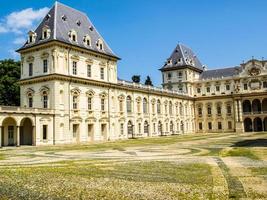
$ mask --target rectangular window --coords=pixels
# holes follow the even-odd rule
[[[230,121],[228,121],[228,129],[232,129],[232,122]]]
[[[199,126],[199,130],[202,130],[203,129],[202,124],[200,121]]]
[[[208,115],[211,115],[212,114],[211,107],[208,107],[207,109]]]
[[[209,94],[210,91],[210,87],[207,87],[206,89]]]
[[[29,63],[29,76],[32,76],[33,74],[33,64],[31,63]]]
[[[231,114],[232,110],[231,111],[231,106],[229,105],[227,105],[227,114]]]
[[[91,77],[91,65],[87,65],[87,77]]]
[[[183,74],[181,73],[183,72],[179,72],[178,74],[178,78],[180,78],[181,79]]]
[[[92,98],[90,97],[88,97],[88,110],[92,110]]]
[[[48,108],[48,96],[46,95],[44,96],[43,97],[43,108]]]
[[[103,81],[104,79],[104,68],[100,68],[100,77]]]
[[[72,65],[73,71],[73,75],[77,75],[77,62],[75,61],[73,61]]]
[[[221,130],[222,128],[222,123],[220,122],[218,122],[218,130]]]
[[[101,111],[105,111],[105,99],[102,98],[101,101]]]
[[[197,88],[197,93],[201,93],[201,88]]]
[[[264,81],[263,84],[263,88],[267,88],[267,81]]]
[[[120,134],[123,135],[124,133],[124,124],[122,124],[124,123],[120,124]]]
[[[221,113],[221,107],[219,105],[217,108],[217,113],[220,117]]]
[[[212,123],[210,122],[208,122],[208,129],[211,130],[212,130]]]
[[[32,108],[33,106],[33,98],[31,97],[29,97],[28,101],[29,99],[29,107]]]
[[[78,97],[77,96],[73,96],[73,109],[77,109],[78,107]]]
[[[169,72],[167,75],[167,80],[171,80],[172,76],[171,72],[170,74]]]
[[[47,140],[47,125],[43,125],[43,140]]]
[[[247,90],[248,88],[248,84],[246,83],[245,82],[243,86],[244,90]]]
[[[226,86],[226,90],[230,91],[228,90],[230,90],[230,85],[228,83]]]
[[[76,137],[78,133],[78,131],[79,125],[77,124],[73,124],[73,138],[77,138]]]
[[[43,60],[43,73],[47,73],[48,71],[48,61],[47,60]]]
[[[219,92],[220,90],[220,86],[218,84],[216,87],[216,91]]]

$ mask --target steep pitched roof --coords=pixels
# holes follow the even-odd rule
[[[118,58],[104,40],[85,13],[79,11],[58,2],[57,1],[50,10],[46,16],[39,25],[35,31],[37,38],[33,44],[29,44],[25,43],[18,51],[40,44],[55,40],[74,45],[79,47],[109,55]],[[50,38],[42,40],[42,30],[44,26],[48,26],[51,31]],[[77,34],[77,42],[72,42],[69,38],[69,32],[74,29]],[[85,46],[83,40],[85,35],[89,35],[91,39],[91,46]],[[96,45],[99,38],[103,41],[103,50],[99,50]],[[62,19],[65,18],[65,20]]]
[[[241,67],[230,67],[228,68],[224,68],[211,70],[203,71],[200,76],[200,79],[206,79],[217,78],[228,77],[232,77],[238,75],[238,74],[240,71]]]
[[[182,44],[178,44],[174,50],[171,55],[167,60],[167,61],[164,65],[160,70],[163,71],[167,70],[176,69],[187,67],[191,67],[191,68],[199,71],[203,71],[203,68],[201,63],[198,58],[191,49]]]

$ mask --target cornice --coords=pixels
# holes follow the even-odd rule
[[[193,100],[194,98],[192,97],[179,95],[177,94],[168,93],[141,88],[136,88],[119,84],[117,83],[112,83],[94,80],[78,77],[54,73],[54,74],[32,77],[33,78],[24,79],[20,80],[19,83],[21,85],[33,84],[43,82],[55,80],[72,82],[73,83],[77,83],[87,85],[92,85],[102,87],[106,87],[110,89],[119,89],[129,91],[134,91],[142,93],[170,97],[175,98],[179,98],[185,100]]]

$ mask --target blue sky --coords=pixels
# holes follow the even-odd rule
[[[131,79],[132,74],[140,74],[143,80],[148,75],[150,75],[155,85],[159,85],[161,81],[161,75],[158,70],[179,42],[191,47],[198,56],[202,63],[208,66],[208,69],[233,66],[240,64],[244,60],[248,60],[253,56],[259,59],[263,57],[267,57],[267,14],[266,10],[267,6],[267,1],[263,0],[185,0],[74,0],[61,0],[60,2],[82,11],[86,13],[107,42],[116,54],[122,59],[119,63],[119,77],[125,79]],[[26,37],[26,34],[30,28],[34,29],[48,8],[52,7],[54,1],[49,0],[41,1],[31,0],[23,1],[19,0],[10,2],[6,1],[0,1],[0,59],[9,58],[20,59],[13,51],[19,47]]]

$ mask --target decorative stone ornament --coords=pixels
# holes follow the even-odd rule
[[[260,74],[261,72],[261,70],[255,67],[251,68],[249,71],[249,75],[252,76],[256,76]]]

